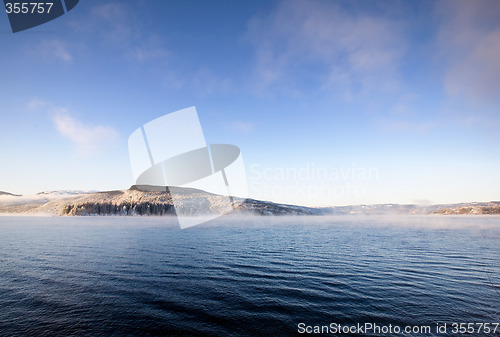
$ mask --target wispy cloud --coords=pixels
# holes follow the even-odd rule
[[[118,2],[101,2],[91,7],[89,13],[82,19],[73,19],[69,24],[76,32],[85,33],[92,33],[94,37],[98,37],[105,38],[110,43],[121,43],[129,38],[134,36],[134,31],[130,28],[135,26],[134,25],[132,12],[128,9],[126,4]]]
[[[432,122],[420,121],[398,120],[391,120],[388,119],[379,121],[381,129],[390,132],[404,133],[411,132],[425,133],[436,126],[436,123]]]
[[[128,53],[129,57],[130,56],[141,63],[154,59],[163,58],[167,57],[169,54],[167,50],[160,48],[152,48],[141,46],[137,46],[139,47],[133,47]]]
[[[255,127],[255,124],[251,122],[239,121],[235,121],[227,124],[227,128],[233,132],[243,134],[250,134],[254,131]]]
[[[230,78],[220,76],[209,68],[201,67],[196,70],[183,72],[171,68],[164,76],[163,83],[167,88],[178,90],[188,88],[198,95],[200,97],[205,97],[214,94],[226,93],[229,91],[233,90],[234,86]]]
[[[108,3],[100,3],[92,8],[90,22],[94,24],[98,31],[108,40],[113,43],[119,43],[127,40],[137,34],[131,28],[135,26],[134,21],[133,11],[130,11],[125,4],[118,2],[112,2]]]
[[[449,95],[457,97],[464,97],[474,104],[481,104],[500,101],[500,1],[476,0],[478,1],[440,1],[436,7],[436,13],[442,23],[440,27],[438,39],[438,49],[444,58],[444,62],[448,65],[444,80],[445,88]]]
[[[396,102],[390,111],[390,115],[401,117],[405,117],[412,116],[416,115],[416,112],[413,107],[420,96],[414,93],[408,93],[401,96]]]
[[[405,51],[405,42],[402,36],[402,28],[397,21],[383,16],[361,11],[357,13],[347,11],[334,2],[323,1],[282,1],[273,13],[265,17],[256,17],[249,23],[248,38],[255,46],[256,68],[259,83],[265,87],[277,83],[291,83],[298,81],[298,76],[315,80],[317,85],[325,87],[334,87],[349,95],[360,91],[395,87],[398,63]]]
[[[154,60],[164,59],[172,53],[164,46],[164,42],[161,36],[153,34],[144,27],[144,22],[138,19],[135,6],[143,6],[139,3],[135,3],[131,8],[130,4],[122,2],[101,2],[91,7],[85,18],[79,19],[75,19],[69,23],[74,31],[81,34],[85,34],[95,42],[101,43],[103,48],[109,48],[119,52],[124,57],[139,63],[143,63]],[[99,52],[104,52],[100,48]]]
[[[118,132],[111,127],[99,125],[89,125],[85,124],[68,114],[66,109],[60,107],[52,119],[55,125],[60,134],[75,144],[79,152],[87,154],[101,150],[109,145],[109,143],[115,141],[118,137]]]
[[[171,53],[164,47],[161,39],[155,36],[151,36],[143,42],[139,43],[138,45],[130,47],[130,49],[127,54],[131,58],[141,63],[143,63],[152,60],[156,60],[163,59],[167,58]]]
[[[56,59],[62,61],[67,64],[71,63],[73,61],[73,57],[68,48],[66,43],[56,39],[49,40],[44,40],[40,42],[39,47],[39,52],[45,57],[49,59]]]
[[[69,109],[63,106],[57,105],[47,100],[38,98],[33,98],[26,103],[27,109],[45,114],[53,123],[59,133],[74,144],[78,153],[87,155],[105,150],[119,138],[119,132],[112,127],[96,124],[87,124],[79,120],[70,113]]]
[[[46,101],[41,99],[35,98],[31,100],[26,104],[26,105],[28,109],[33,110],[38,110],[49,105],[49,102]]]
[[[112,22],[118,19],[124,19],[128,15],[124,5],[118,2],[107,2],[109,3],[102,2],[92,8],[92,14],[102,19],[107,21],[111,24],[120,24],[116,22]]]

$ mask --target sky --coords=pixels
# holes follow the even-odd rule
[[[387,203],[445,203],[500,200],[500,1],[292,1],[124,1],[84,0],[64,16],[23,32],[12,33],[6,13],[0,11],[0,156],[0,190],[26,195],[49,190],[101,190],[124,189],[134,184],[127,148],[128,136],[140,126],[162,115],[195,105],[207,143],[224,143],[238,145],[245,163],[250,198],[311,206]]]

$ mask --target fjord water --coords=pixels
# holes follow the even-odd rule
[[[2,336],[270,336],[298,335],[298,324],[314,325],[372,323],[404,326],[459,322],[500,322],[500,217],[469,216],[359,217],[269,217],[225,218],[184,230],[179,230],[174,217],[0,217],[0,330]]]

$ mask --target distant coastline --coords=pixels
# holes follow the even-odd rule
[[[34,196],[23,196],[7,192],[0,191],[0,214],[23,215],[78,216],[99,215],[117,215],[121,216],[144,215],[171,216],[176,214],[170,193],[157,191],[142,191],[133,186],[130,189],[100,192],[90,191],[65,191],[41,192]],[[491,215],[500,214],[500,202],[496,201],[422,206],[413,204],[405,205],[391,204],[339,206],[317,208],[293,205],[289,205],[251,199],[246,199],[233,211],[236,213],[262,215],[382,215],[386,214],[395,215],[433,214],[438,215]],[[184,193],[186,199],[198,198],[216,208],[221,196],[208,193],[200,190],[186,189],[181,189]],[[195,209],[192,209],[193,216],[199,215]]]
[[[0,196],[22,196],[20,195],[19,195],[7,192],[1,191],[0,192]]]
[[[78,193],[74,191],[65,195],[62,191],[39,193],[33,198],[19,196],[15,197],[11,195],[8,200],[0,201],[0,214],[41,214],[57,216],[119,215],[121,216],[144,215],[170,216],[175,215],[171,193],[155,191],[142,191],[133,186],[129,189],[125,190],[85,193]],[[239,206],[235,208],[234,212],[243,214],[266,215],[321,215],[326,212],[322,209],[307,207],[282,204],[251,199],[245,199]],[[183,196],[186,200],[195,198],[210,204],[210,208],[215,210],[220,204],[221,196],[208,193],[200,190],[176,188],[183,192]],[[176,198],[179,204],[175,207],[183,207],[182,198]],[[195,209],[191,209],[193,216],[202,215]]]

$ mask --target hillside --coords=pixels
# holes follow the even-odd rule
[[[171,194],[163,188],[141,186],[141,190],[132,185],[131,189],[101,192],[69,191],[60,191],[42,192],[32,196],[20,196],[6,192],[0,192],[0,213],[65,215],[69,216],[92,215],[175,215]],[[500,214],[500,202],[481,202],[437,205],[420,205],[410,204],[406,205],[394,204],[357,205],[316,208],[282,204],[251,199],[236,199],[239,205],[233,212],[246,214],[265,215],[392,215],[432,214],[453,215],[463,215]],[[193,189],[172,187],[169,189],[176,192],[177,207],[185,207],[184,212],[188,211],[194,215],[201,215],[196,207],[193,207],[193,202],[208,205],[210,209],[215,211],[219,208],[224,206],[224,197]]]
[[[436,211],[432,214],[455,215],[461,215],[465,214],[476,215],[481,215],[500,214],[500,202],[491,202],[487,204],[474,203],[461,205],[454,207],[446,207]]]
[[[36,203],[31,202],[20,204],[0,206],[0,213],[36,214],[41,213],[55,215],[174,215],[175,213],[171,196],[169,192],[156,190],[143,191],[132,185],[131,189],[83,194],[76,194]],[[250,199],[246,199],[236,208],[234,212],[264,215],[318,215],[323,214],[319,209],[274,203]],[[223,206],[224,197],[199,190],[183,188],[170,188],[175,190],[179,207],[184,207],[183,200],[199,200],[210,205],[210,209],[215,210]],[[196,209],[192,209],[192,203],[185,203],[193,215],[199,215]]]
[[[445,215],[458,214],[478,214],[500,214],[500,202],[495,202],[474,202],[468,203],[446,204],[423,205],[409,204],[385,204],[363,205],[336,206],[323,209],[325,213],[337,215],[357,215],[412,215],[441,214]]]

